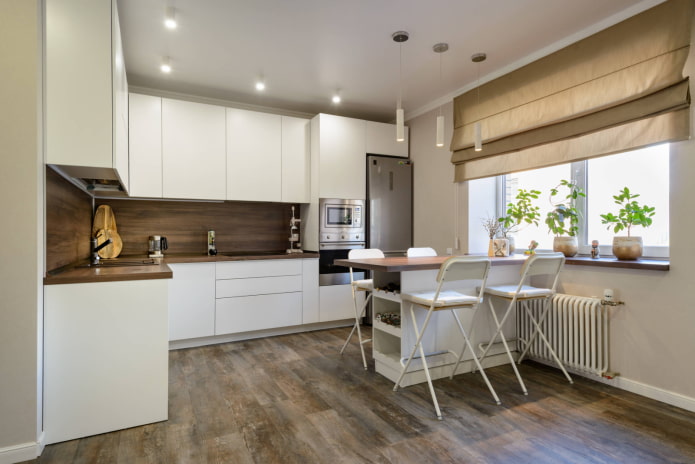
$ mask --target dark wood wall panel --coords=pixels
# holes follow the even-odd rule
[[[46,168],[46,270],[50,271],[89,257],[92,217],[92,201],[91,197],[64,179],[50,168]]]
[[[237,251],[260,251],[283,250],[288,247],[289,225],[291,214],[291,205],[278,203],[234,202],[202,202],[108,199],[96,199],[97,206],[103,204],[111,206],[115,216],[119,234],[123,241],[123,255],[147,253],[148,247],[148,236],[153,235],[167,236],[169,247],[168,253],[198,253],[205,254],[207,249],[207,231],[212,228],[216,233],[217,250],[222,252]],[[297,206],[296,211],[298,216],[299,210]]]

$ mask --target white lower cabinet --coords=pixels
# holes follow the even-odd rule
[[[169,340],[180,340],[211,336],[215,334],[215,263],[177,263],[169,264],[174,276],[169,289]]]
[[[165,420],[168,416],[167,288],[170,280],[132,281],[49,285],[44,287],[44,426],[46,445],[59,442]]]
[[[352,294],[351,285],[341,285],[323,286],[319,287],[320,315],[320,322],[324,322],[354,318],[355,314]],[[358,304],[361,305],[364,297],[364,292],[358,293]]]

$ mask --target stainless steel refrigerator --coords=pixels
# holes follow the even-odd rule
[[[379,248],[388,256],[404,256],[408,248],[412,246],[412,165],[409,159],[375,155],[367,155],[367,247],[372,248]]]

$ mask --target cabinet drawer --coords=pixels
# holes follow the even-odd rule
[[[290,275],[288,276],[266,277],[236,279],[216,280],[216,298],[221,298],[258,295],[283,293],[292,292],[302,292],[302,275]]]
[[[216,304],[216,321],[215,334],[220,335],[298,325],[302,324],[302,296],[300,292],[279,294],[251,296],[217,299]]]
[[[227,279],[274,276],[302,275],[302,264],[300,259],[283,259],[281,260],[256,260],[240,262],[220,262],[216,263],[216,267],[217,279]]]

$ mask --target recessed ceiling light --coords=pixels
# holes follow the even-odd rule
[[[166,12],[164,23],[166,28],[171,29],[176,29],[177,27],[177,22],[175,16],[175,9],[172,7],[167,7]]]
[[[162,60],[160,67],[161,72],[166,73],[170,73],[172,69],[170,63],[170,61],[169,57],[164,57]]]
[[[334,96],[333,94],[332,101],[333,103],[337,104],[341,102],[341,98],[339,94],[335,94]]]
[[[264,81],[260,80],[256,82],[255,86],[256,90],[261,91],[265,90],[265,85]]]

